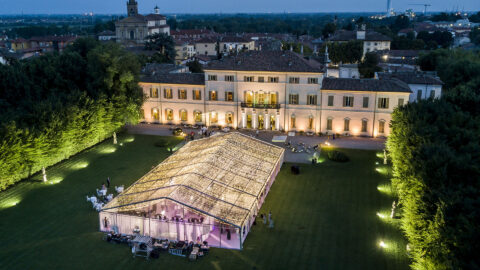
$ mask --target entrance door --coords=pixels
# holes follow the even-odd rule
[[[271,130],[275,130],[276,125],[275,120],[276,120],[276,116],[275,115],[271,115],[270,118],[270,124]]]
[[[252,116],[253,115],[249,114],[247,116],[247,128],[251,129],[252,127]]]
[[[258,118],[259,126],[258,124],[258,129],[262,130],[263,128],[264,130],[264,117],[263,115],[259,115]]]

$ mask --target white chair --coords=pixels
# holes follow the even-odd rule
[[[97,201],[97,197],[94,196],[90,197],[87,196],[87,201],[89,202],[96,203]]]
[[[108,201],[111,201],[113,198],[113,194],[109,194],[106,196],[106,200]]]
[[[99,211],[97,212],[101,211],[102,207],[103,207],[103,203],[95,203],[94,207],[96,211]]]
[[[117,193],[120,193],[124,191],[124,186],[123,185],[118,187],[116,186],[115,185],[115,189]]]

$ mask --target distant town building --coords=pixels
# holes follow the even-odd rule
[[[340,30],[333,36],[328,41],[335,42],[345,42],[357,40],[363,42],[363,56],[368,52],[383,50],[390,50],[391,38],[377,32],[373,31],[367,31],[365,25],[362,25],[359,30],[354,31]]]
[[[415,102],[419,100],[431,98],[440,98],[442,94],[442,89],[443,83],[438,77],[428,74],[420,72],[394,72],[388,73],[382,72],[384,73],[377,73],[375,77],[381,80],[388,79],[396,79],[406,83],[412,92],[409,97],[409,102]]]
[[[115,23],[116,31],[116,41],[128,46],[135,46],[144,44],[148,36],[153,34],[160,33],[170,35],[170,28],[166,22],[166,17],[160,14],[158,7],[155,7],[155,14],[142,15],[138,13],[138,3],[134,0],[129,0],[127,3],[127,11],[128,17],[118,21]]]
[[[100,41],[108,41],[115,40],[116,36],[116,33],[112,31],[106,30],[107,31],[103,31],[97,34],[99,42]]]

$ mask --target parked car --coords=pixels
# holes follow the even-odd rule
[[[174,136],[183,136],[184,134],[182,129],[177,127],[178,128],[173,129],[173,132],[172,132]]]

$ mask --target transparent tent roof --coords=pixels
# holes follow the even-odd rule
[[[263,190],[278,164],[282,162],[284,149],[239,133],[235,133],[220,134],[207,138],[189,142],[137,181],[106,205],[102,210],[127,211],[146,207],[152,202],[164,199],[168,199],[241,228],[245,220],[254,209]]]

